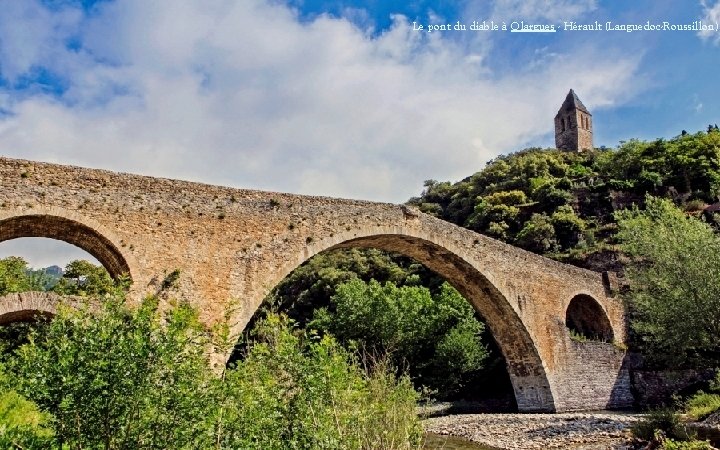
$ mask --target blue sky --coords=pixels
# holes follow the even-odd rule
[[[538,70],[537,60],[543,56],[561,53],[576,46],[588,45],[641,56],[633,77],[629,82],[638,88],[595,110],[597,124],[596,137],[597,145],[616,146],[619,141],[634,137],[649,139],[676,135],[683,129],[693,131],[720,120],[720,97],[717,93],[717,66],[720,62],[720,50],[717,33],[701,36],[691,32],[649,32],[623,33],[562,31],[566,20],[580,23],[607,22],[640,24],[669,22],[679,24],[690,24],[699,19],[712,25],[717,23],[720,7],[717,2],[643,0],[631,2],[611,1],[483,2],[461,1],[417,1],[413,2],[377,1],[296,0],[291,3],[306,21],[323,14],[354,17],[347,10],[361,9],[366,15],[356,22],[361,26],[371,26],[378,34],[392,26],[391,16],[399,13],[420,24],[449,22],[469,24],[476,18],[482,20],[493,17],[506,22],[525,20],[532,23],[555,24],[560,32],[551,34],[514,35],[501,32],[494,36],[487,57],[492,71],[491,76],[500,78],[524,70]],[[548,135],[527,143],[533,145],[553,146],[552,136]],[[442,33],[450,39],[466,40],[467,32]],[[499,5],[506,7],[502,13],[493,10]],[[549,8],[542,14],[536,9]],[[523,12],[522,3],[530,5]]]
[[[553,118],[569,88],[573,88],[594,115],[595,145],[612,147],[629,138],[673,137],[684,129],[693,132],[720,121],[717,69],[720,58],[720,33],[713,31],[564,32],[563,22],[632,24],[657,23],[690,24],[699,19],[714,27],[720,19],[720,0],[638,0],[631,2],[611,0],[418,0],[410,2],[329,0],[226,0],[144,1],[0,0],[0,155],[56,162],[250,188],[399,202],[420,193],[424,179],[457,180],[477,171],[492,157],[531,146],[553,146]],[[412,30],[412,22],[424,25],[476,21],[554,25],[557,33],[526,33],[455,31],[430,33]]]

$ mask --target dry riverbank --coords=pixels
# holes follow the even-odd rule
[[[628,414],[605,412],[592,413],[530,414],[461,414],[430,418],[423,421],[427,432],[445,435],[452,435],[490,446],[509,450],[558,449],[591,450],[621,449],[629,437],[629,428],[642,417],[638,414]]]

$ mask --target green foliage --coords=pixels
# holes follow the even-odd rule
[[[720,410],[720,394],[706,393],[701,391],[692,396],[691,398],[686,401],[685,406],[686,411],[689,416],[696,420],[700,420],[719,410]]]
[[[30,270],[25,259],[18,257],[8,257],[0,260],[0,295],[17,292],[36,291],[44,291],[45,281],[41,273],[35,273]]]
[[[351,280],[358,279],[366,281],[373,279],[392,282],[398,285],[426,285],[433,289],[441,285],[443,281],[412,259],[374,249],[347,249],[322,253],[312,258],[295,270],[278,285],[266,300],[264,306],[265,310],[281,310],[303,327],[312,318],[314,309],[330,306],[330,299],[335,293],[338,286]]]
[[[530,220],[526,222],[523,228],[518,234],[515,242],[520,246],[529,250],[541,253],[545,253],[554,250],[558,245],[554,227],[553,227],[550,219],[544,214],[533,214]]]
[[[162,281],[161,288],[164,290],[175,288],[177,287],[177,284],[181,274],[179,269],[175,269],[169,273]]]
[[[204,430],[197,425],[203,423],[205,414],[203,404],[209,401],[206,384],[210,378],[203,344],[206,338],[193,310],[188,305],[180,304],[161,315],[154,299],[147,299],[136,310],[127,309],[121,294],[105,298],[100,311],[63,309],[49,325],[31,334],[29,343],[19,348],[10,366],[19,376],[18,390],[54,416],[56,440],[74,447],[137,448],[160,448],[170,442],[180,448],[196,441]]]
[[[270,315],[257,326],[257,340],[242,363],[226,375],[227,388],[224,393],[222,448],[273,449],[297,448],[390,449],[417,448],[422,433],[415,412],[417,395],[406,377],[396,378],[385,364],[377,364],[370,373],[364,372],[351,355],[330,336],[314,339],[304,333],[293,332],[286,318]]]
[[[482,377],[490,376],[490,366],[485,357],[489,352],[477,335],[482,334],[484,326],[474,318],[474,309],[455,290],[444,284],[444,280],[410,258],[374,249],[347,249],[322,253],[314,257],[294,271],[274,290],[253,320],[259,320],[270,311],[281,311],[294,319],[300,328],[305,328],[311,320],[315,320],[314,327],[337,335],[342,344],[363,351],[380,354],[393,350],[392,361],[396,367],[407,368],[416,386],[436,385],[439,397],[448,397],[478,394],[478,385],[487,386],[487,391],[504,389],[502,375],[493,377],[493,382],[480,381]],[[401,333],[406,337],[400,338],[400,326],[412,323],[412,316],[387,320],[388,327],[395,326],[394,330],[385,329],[387,334],[380,336],[381,325],[372,321],[373,330],[354,330],[352,336],[348,336],[349,329],[339,326],[330,327],[337,317],[338,302],[331,300],[341,285],[354,280],[366,282],[377,279],[379,283],[391,282],[395,287],[416,287],[402,306],[408,310],[422,307],[427,314],[433,314],[423,302],[429,305],[441,301],[449,304],[454,318],[438,320],[433,326],[419,330],[411,327]],[[363,317],[378,318],[389,308],[387,299],[376,299],[374,303],[365,303],[361,308]],[[445,360],[435,351],[452,352],[448,342],[453,341],[462,347],[454,353],[462,353],[466,359],[453,357],[452,361]],[[230,361],[241,358],[246,343],[241,341]],[[421,290],[417,286],[425,286],[420,303],[413,305],[413,296]],[[498,351],[492,354],[504,368],[504,363]],[[397,347],[397,340],[402,341],[402,348]],[[367,299],[356,297],[360,304]],[[392,346],[388,344],[385,338],[392,339]],[[376,314],[372,312],[374,308],[380,308]],[[346,309],[343,314],[349,313],[351,309]],[[468,365],[475,365],[471,371]],[[372,333],[363,337],[364,332]],[[361,320],[356,314],[357,323]],[[467,319],[467,323],[459,324]]]
[[[484,201],[492,205],[520,205],[528,202],[528,198],[524,192],[519,190],[512,190],[510,191],[503,191],[494,193],[484,198]]]
[[[568,249],[577,245],[581,238],[586,227],[585,221],[576,215],[573,209],[569,206],[561,206],[551,215],[551,222],[556,234],[559,245],[564,249]]]
[[[715,377],[711,380],[710,385],[710,392],[720,394],[720,370],[716,370]]]
[[[657,360],[672,364],[691,363],[707,364],[720,359],[720,293],[720,239],[707,224],[693,217],[688,217],[668,200],[647,197],[645,210],[633,209],[618,214],[619,239],[625,252],[634,258],[626,271],[631,288],[627,296],[634,310],[633,327],[641,338],[646,354]]]
[[[50,290],[62,295],[94,296],[107,294],[113,291],[119,285],[125,286],[129,280],[123,279],[114,281],[104,267],[95,265],[87,261],[77,260],[70,262],[66,267],[62,278],[57,280],[41,270],[31,270],[24,259],[20,257],[9,257],[0,260],[0,295],[16,292],[39,291],[45,291]]]
[[[622,143],[616,151],[596,150],[576,153],[553,150],[529,149],[494,159],[481,171],[455,184],[428,180],[421,196],[409,200],[424,211],[451,222],[552,257],[564,258],[568,253],[557,253],[558,248],[566,252],[576,249],[588,254],[608,243],[613,244],[613,230],[604,226],[614,223],[613,211],[628,207],[646,194],[671,197],[678,201],[689,199],[697,207],[701,202],[712,203],[720,193],[720,132],[711,131],[646,142],[633,140]],[[540,225],[536,213],[551,217],[552,233],[545,224]],[[609,232],[596,233],[601,228]]]
[[[156,298],[149,298],[134,309],[126,306],[120,289],[105,297],[100,308],[61,309],[53,322],[30,333],[28,342],[7,359],[17,392],[9,391],[4,377],[0,377],[0,448],[96,448],[179,449],[196,448],[236,449],[336,448],[353,449],[416,449],[422,433],[414,410],[417,396],[407,377],[396,378],[388,367],[380,363],[367,373],[330,335],[317,339],[295,331],[286,318],[270,315],[259,327],[245,360],[219,377],[212,371],[207,355],[211,339],[207,330],[199,324],[195,310],[183,302],[160,309]]]
[[[651,410],[647,416],[642,420],[636,423],[631,429],[632,434],[636,437],[648,441],[654,440],[656,435],[657,431],[661,431],[664,435],[672,439],[687,440],[691,438],[686,427],[681,423],[679,415],[672,408],[661,408],[659,409]]]
[[[53,433],[50,427],[51,416],[40,411],[37,406],[13,390],[8,376],[5,371],[4,366],[0,365],[0,448],[7,449],[39,449],[48,448],[51,442]]]
[[[52,291],[62,295],[93,296],[104,295],[112,292],[116,284],[104,267],[95,265],[85,260],[76,260],[69,263],[66,267],[63,276],[52,289]]]
[[[447,284],[442,285],[438,294],[433,296],[428,288],[417,286],[397,286],[389,281],[383,285],[373,280],[368,283],[358,280],[352,280],[339,286],[332,299],[334,310],[319,309],[309,327],[335,336],[346,345],[354,345],[371,354],[389,354],[396,366],[409,368],[410,373],[416,384],[439,390],[441,396],[450,396],[457,392],[482,366],[489,353],[481,338],[484,328],[483,324],[475,319],[472,307],[454,288]]]
[[[678,441],[671,439],[666,439],[660,448],[664,450],[712,450],[714,447],[710,445],[709,441],[699,441],[695,440],[687,441]]]
[[[568,329],[568,334],[569,332],[570,339],[576,342],[586,342],[590,339],[587,336],[577,331],[572,329]]]

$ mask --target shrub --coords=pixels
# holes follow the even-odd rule
[[[672,366],[683,364],[692,364],[704,367],[711,366],[720,361],[720,341],[717,337],[720,333],[720,240],[707,223],[686,215],[669,201],[651,197],[646,197],[646,210],[626,210],[617,214],[619,230],[618,237],[625,252],[633,258],[626,271],[630,287],[627,296],[634,314],[632,325],[642,342],[642,349],[651,358]]]
[[[222,448],[267,449],[301,448],[386,449],[408,449],[418,447],[421,436],[421,430],[415,411],[417,396],[407,377],[396,378],[386,362],[377,363],[365,373],[350,353],[342,348],[333,337],[327,336],[320,339],[293,330],[286,317],[271,314],[258,325],[256,338],[244,360],[227,373],[222,391]]]
[[[30,291],[36,290],[43,291],[46,280],[39,274],[33,274],[30,270],[26,262],[23,258],[11,256],[0,260],[0,295],[4,295],[8,293]]]
[[[209,331],[199,324],[196,311],[184,302],[170,305],[161,312],[156,298],[149,298],[136,308],[126,307],[121,290],[103,299],[99,309],[60,309],[54,321],[31,332],[28,340],[8,361],[18,393],[8,393],[0,376],[0,448],[14,448],[20,441],[24,448],[105,448],[170,449],[195,448],[238,449],[334,448],[353,449],[416,449],[422,433],[415,411],[417,396],[407,377],[396,377],[386,364],[366,370],[329,335],[321,339],[293,331],[288,320],[272,314],[262,322],[244,360],[218,378],[211,369],[207,352],[210,346]]]
[[[37,406],[10,388],[10,382],[3,366],[0,364],[0,448],[39,449],[46,448],[50,445],[53,434],[52,430],[49,426],[51,419],[49,414],[41,412]]]
[[[631,429],[633,435],[641,439],[649,441],[654,439],[657,431],[663,432],[665,436],[674,439],[686,440],[690,438],[688,431],[680,422],[679,416],[672,408],[662,408],[650,411],[647,417],[635,424]]]
[[[512,190],[510,191],[503,191],[497,192],[483,198],[483,202],[484,201],[491,205],[508,205],[508,206],[524,204],[528,202],[528,198],[524,192],[519,190]]]
[[[81,260],[77,260],[69,263],[66,267],[63,276],[55,286],[52,291],[65,295],[93,296],[106,294],[112,291],[115,285],[114,281],[104,267],[95,265],[87,261]]]
[[[575,341],[576,342],[586,342],[590,339],[589,338],[583,334],[573,329],[569,328],[568,327],[568,332],[571,340]]]
[[[566,205],[558,208],[551,216],[551,222],[554,228],[558,242],[563,249],[567,249],[576,245],[579,241],[586,226],[585,221],[576,215],[572,207]]]
[[[99,311],[62,309],[52,322],[30,334],[29,343],[19,348],[9,365],[19,377],[18,391],[55,416],[53,424],[57,442],[73,447],[98,447],[117,448],[129,446],[137,448],[159,448],[170,442],[180,447],[194,443],[203,432],[204,403],[209,402],[207,384],[211,374],[203,346],[204,330],[198,325],[196,312],[187,305],[179,304],[163,314],[159,313],[156,299],[148,299],[135,309],[126,308],[121,292],[106,298]]]
[[[516,244],[528,250],[541,253],[550,251],[556,249],[557,245],[557,241],[554,228],[548,216],[544,214],[533,214],[531,218],[524,226],[518,234],[516,238]]]
[[[677,441],[672,439],[668,439],[663,442],[661,449],[666,450],[712,450],[713,448],[708,441],[699,441],[695,440],[689,441]]]
[[[700,420],[708,416],[716,411],[720,410],[720,394],[705,393],[701,391],[690,398],[685,405],[686,411],[689,416],[696,420]]]

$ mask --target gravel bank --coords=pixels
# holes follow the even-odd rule
[[[629,414],[605,412],[593,413],[529,414],[465,414],[436,417],[423,420],[426,431],[433,433],[460,437],[490,446],[510,450],[557,449],[592,450],[621,449],[629,436],[629,428],[643,416],[636,414]]]

